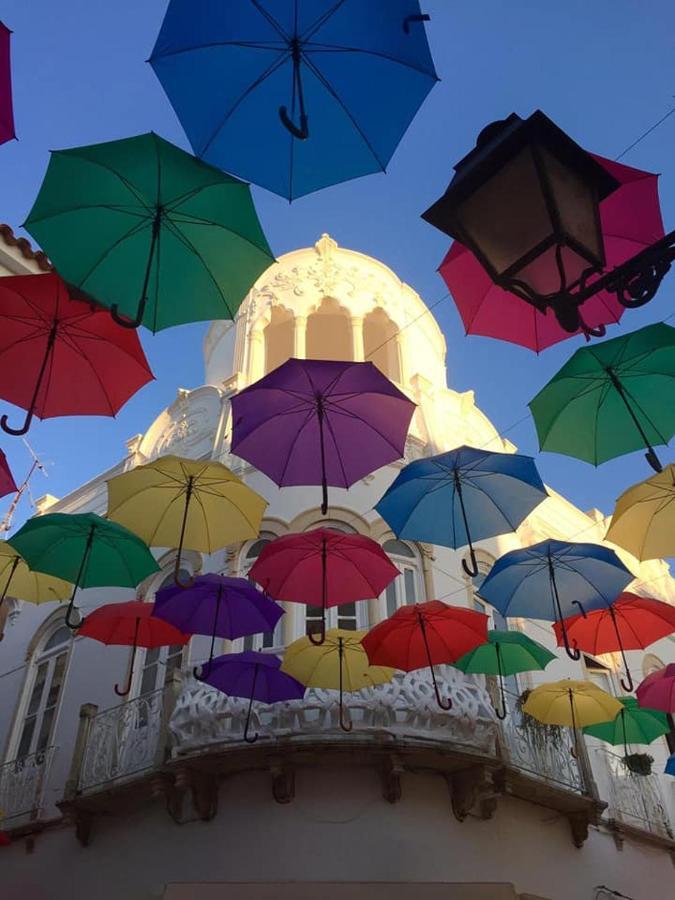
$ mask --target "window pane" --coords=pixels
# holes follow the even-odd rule
[[[249,635],[244,637],[243,647],[244,651],[252,651],[254,648],[254,635]]]
[[[496,609],[493,606],[491,610],[494,628],[500,630],[508,630],[508,624],[506,618]]]
[[[405,604],[410,605],[415,604],[416,600],[415,574],[413,570],[409,568],[405,568],[403,571],[404,576],[405,594]]]
[[[320,629],[320,624],[322,616],[322,612],[321,607],[315,606],[306,606],[306,634],[317,633]]]
[[[53,672],[46,703],[46,708],[51,708],[55,706],[58,700],[59,695],[62,683],[66,660],[66,653],[59,655],[55,660]]]
[[[397,608],[396,585],[395,580],[387,586],[385,593],[386,607],[387,616],[391,616],[395,613]]]
[[[274,646],[274,631],[263,632],[262,639],[262,648],[270,648]]]
[[[394,540],[388,540],[383,544],[383,549],[387,554],[391,554],[407,558],[414,558],[415,554],[409,546],[402,541]]]
[[[51,728],[55,712],[55,708],[53,707],[44,712],[36,747],[36,752],[39,752],[45,749],[48,745],[51,733]]]
[[[44,652],[55,648],[63,644],[67,644],[70,640],[70,631],[68,627],[62,626],[54,632],[54,633],[44,645]]]
[[[357,621],[356,604],[353,602],[339,605],[337,609],[337,627],[348,630],[356,630]]]
[[[31,742],[36,723],[36,717],[33,717],[26,719],[19,744],[17,755],[19,759],[27,755],[30,751]]]
[[[36,677],[30,700],[26,714],[27,717],[34,715],[38,711],[45,685],[49,664],[45,661],[38,666]]]
[[[155,690],[157,679],[157,665],[146,666],[145,666],[143,671],[140,689],[140,693],[141,695],[149,693]]]

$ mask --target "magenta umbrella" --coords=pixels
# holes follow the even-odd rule
[[[10,46],[10,39],[11,31],[0,21],[0,144],[15,138],[11,83]]]
[[[646,708],[659,710],[668,713],[675,713],[675,663],[671,663],[647,676],[641,683],[636,690],[639,705]]]
[[[0,497],[3,497],[11,493],[15,493],[18,489],[8,464],[4,452],[0,449]]]
[[[322,513],[326,514],[328,502],[327,485],[347,488],[374,470],[403,456],[408,428],[416,406],[370,362],[331,361],[311,359],[291,359],[232,398],[233,428],[232,451],[266,474],[279,486],[298,485],[322,485]]]
[[[550,309],[543,313],[515,295],[495,285],[488,274],[471,252],[456,240],[438,269],[455,301],[467,333],[495,338],[524,346],[538,352],[573,335],[563,329]],[[597,161],[620,183],[620,187],[601,202],[600,211],[606,258],[605,272],[623,263],[664,236],[658,193],[657,175],[594,156]],[[584,327],[574,333],[602,336],[605,325],[618,323],[625,309],[613,293],[601,291],[581,305],[580,312]],[[589,284],[603,273],[588,279]]]

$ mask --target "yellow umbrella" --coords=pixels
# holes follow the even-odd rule
[[[640,560],[675,556],[675,465],[670,464],[660,472],[626,490],[618,499],[606,539],[631,553]]]
[[[268,503],[220,462],[198,461],[167,455],[108,480],[108,519],[127,527],[150,546],[178,548],[174,576],[178,584],[182,549],[210,553],[231,543],[256,537],[260,532],[261,518]]]
[[[72,585],[62,579],[46,574],[31,571],[22,556],[6,541],[0,541],[0,607],[8,595],[37,604],[53,601],[60,601],[68,599],[72,591]]]
[[[297,640],[286,648],[281,669],[308,687],[339,690],[340,726],[344,731],[352,731],[352,723],[346,724],[343,715],[343,691],[353,692],[368,687],[391,682],[395,670],[388,667],[370,665],[366,652],[361,642],[367,631],[355,631],[335,628],[327,630],[324,643],[317,645],[306,636]]]

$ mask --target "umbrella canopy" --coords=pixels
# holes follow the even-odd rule
[[[231,450],[266,474],[278,485],[322,485],[322,513],[327,513],[327,485],[347,488],[374,470],[403,456],[408,428],[416,406],[370,362],[351,362],[308,359],[291,359],[252,385],[232,397],[233,430]]]
[[[628,753],[628,744],[648,744],[670,731],[670,726],[665,714],[654,710],[640,708],[637,699],[630,697],[623,697],[618,699],[622,706],[617,715],[612,721],[587,726],[583,728],[583,732],[613,745],[623,744]]]
[[[585,613],[610,606],[634,577],[613,551],[601,545],[547,540],[526,548],[511,551],[497,560],[479,589],[480,596],[506,617],[516,616],[553,621],[561,621],[580,612]],[[580,659],[580,650],[571,647],[566,628],[561,626],[566,651],[573,660]]]
[[[471,567],[462,559],[464,570],[473,578],[479,573],[472,542],[514,531],[531,511],[548,496],[533,460],[529,457],[513,454],[489,452],[471,447],[463,446],[446,453],[413,461],[403,468],[375,508],[390,526],[397,537],[456,548],[469,544]]]
[[[659,710],[668,713],[675,713],[675,663],[671,663],[647,676],[638,687],[636,691],[638,701],[641,707]]]
[[[487,642],[487,616],[474,610],[449,605],[437,600],[401,607],[390,617],[372,628],[362,641],[371,664],[388,666],[406,671],[429,667],[432,677],[437,703],[443,709],[450,709],[452,705],[450,698],[446,703],[442,700],[433,667],[438,664],[452,664],[479,645]]]
[[[597,465],[605,461],[641,448],[647,448],[646,459],[659,472],[661,467],[651,444],[667,444],[675,432],[675,405],[670,402],[675,386],[675,328],[660,322],[626,335],[579,349],[554,377],[529,404],[536,426],[541,449],[577,458]]]
[[[177,324],[214,319],[232,319],[253,282],[274,261],[253,205],[249,186],[200,161],[151,132],[122,140],[52,152],[45,179],[25,226],[48,255],[63,278],[109,308],[118,322],[134,328],[142,323],[154,332]]]
[[[108,480],[108,519],[124,526],[142,538],[149,546],[177,548],[175,579],[178,584],[182,549],[210,553],[231,543],[257,537],[267,502],[222,464],[214,461],[198,461],[167,455]]]
[[[495,710],[500,720],[506,717],[507,711],[503,680],[505,676],[527,671],[543,670],[556,656],[544,647],[521,632],[505,630],[489,630],[487,643],[481,644],[457,660],[453,665],[467,674],[481,674],[498,676],[501,693],[501,709]]]
[[[18,551],[7,541],[0,541],[0,607],[7,595],[36,604],[67,599],[72,591],[72,585],[66,581],[40,572],[32,571]]]
[[[249,577],[261,585],[264,591],[276,599],[322,607],[322,620],[319,641],[311,634],[309,639],[322,644],[325,638],[325,609],[342,604],[378,597],[400,573],[378,543],[364,535],[343,533],[335,529],[319,528],[308,532],[288,534],[277,538],[264,546],[249,572]]]
[[[10,41],[11,31],[0,21],[0,145],[15,137],[11,80]]]
[[[15,493],[18,489],[6,458],[6,456],[2,450],[0,450],[0,497],[3,497],[11,493]]]
[[[208,668],[214,657],[215,637],[233,640],[243,636],[273,631],[283,612],[279,605],[259,591],[249,580],[215,574],[197,576],[190,587],[170,586],[163,588],[156,594],[153,614],[187,633],[208,635],[212,637]]]
[[[302,699],[305,692],[305,686],[288,674],[281,670],[281,661],[277,656],[253,651],[245,651],[241,653],[226,654],[215,658],[201,677],[201,680],[230,696],[249,699],[249,703],[244,731],[244,740],[249,743],[256,742],[258,735],[250,736],[249,729],[253,699],[268,704],[287,700]]]
[[[665,769],[663,773],[675,776],[675,752],[669,758],[666,763]]]
[[[558,646],[564,646],[563,626],[566,631],[568,640],[573,646],[595,655],[620,651],[628,681],[622,680],[622,685],[626,691],[633,691],[633,683],[624,650],[642,649],[675,631],[675,607],[661,601],[624,592],[607,609],[599,609],[565,619],[564,626],[558,621],[554,625]]]
[[[0,420],[3,430],[16,436],[27,432],[34,414],[43,419],[69,415],[99,415],[114,416],[130,397],[153,378],[137,335],[117,325],[105,311],[73,297],[67,286],[56,273],[36,275],[6,276],[0,282],[0,397],[28,411],[24,424],[18,428],[9,427],[6,414]]]
[[[418,0],[373,0],[356,4],[327,0],[299,3],[295,0],[231,0],[227,3],[211,3],[197,15],[191,0],[171,0],[150,61],[171,102],[197,156],[290,199],[363,175],[384,170],[406,129],[437,79],[427,41]]]
[[[137,601],[107,604],[96,609],[84,619],[78,631],[79,635],[97,640],[108,645],[132,646],[132,652],[126,688],[122,689],[116,684],[113,689],[120,696],[126,696],[130,692],[137,647],[154,648],[170,645],[185,645],[191,637],[183,633],[172,625],[158,618],[153,617],[154,604]]]
[[[49,513],[28,520],[7,542],[19,552],[31,569],[69,581],[73,584],[66,620],[70,628],[78,627],[70,620],[77,588],[120,586],[133,588],[159,568],[148,548],[135,534],[118,524],[104,519],[93,513],[75,514]]]
[[[606,539],[628,551],[638,559],[643,560],[675,556],[675,465],[671,464],[664,467],[662,471],[631,487],[618,498],[607,534]]]
[[[352,731],[352,724],[345,721],[343,706],[343,691],[354,692],[365,688],[390,682],[395,674],[392,668],[371,665],[361,641],[368,632],[333,628],[327,631],[324,643],[318,647],[306,636],[295,641],[287,647],[283,657],[282,669],[306,686],[339,691],[339,721],[342,731]]]

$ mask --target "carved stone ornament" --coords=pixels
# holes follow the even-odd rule
[[[139,451],[146,461],[168,453],[189,458],[199,458],[211,455],[215,436],[222,411],[222,399],[220,391],[215,386],[204,386],[192,391],[179,389],[176,399],[155,421],[148,430],[140,443]]]
[[[401,776],[405,770],[402,762],[399,756],[395,754],[389,754],[384,760],[382,768],[382,790],[384,799],[388,802],[393,804],[400,802],[402,795]]]
[[[481,819],[486,820],[492,817],[496,809],[498,798],[503,791],[502,779],[491,769],[483,765],[475,765],[455,772],[449,773],[447,779],[451,797],[452,810],[458,821],[463,822],[469,814],[476,816]]]
[[[269,761],[269,770],[272,777],[272,791],[275,801],[280,804],[288,804],[295,798],[295,771],[289,764],[278,759],[274,758]]]
[[[587,811],[568,813],[567,817],[570,825],[573,842],[576,848],[581,848],[588,838],[590,818]]]

